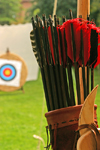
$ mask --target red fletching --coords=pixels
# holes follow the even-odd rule
[[[80,37],[81,39],[80,34],[80,30],[81,28],[80,23],[76,18],[73,22],[74,38],[75,39],[76,53],[76,63],[79,59],[80,49]]]
[[[57,29],[58,39],[58,46],[59,54],[59,58],[60,66],[62,62],[61,61],[61,53],[60,42],[59,31],[60,27],[55,28]]]
[[[68,57],[73,61],[71,62],[74,62],[73,55],[72,38],[71,31],[71,29],[70,24],[73,23],[74,38],[75,42],[76,50],[76,61],[75,59],[76,63],[79,59],[80,49],[80,30],[81,28],[79,19],[73,19],[71,20],[66,21],[63,25],[63,28],[65,28],[66,35],[67,47],[67,53]]]
[[[87,63],[90,57],[90,32],[87,26],[87,22],[83,22],[83,21],[80,22],[81,24],[80,24],[80,29],[82,29],[82,36],[83,36],[83,51],[84,51],[84,56],[80,56],[79,60],[78,60],[79,66],[82,66],[82,58],[81,57],[83,57],[84,58],[84,66],[86,66]],[[81,41],[80,39],[79,41]],[[81,42],[79,44],[80,45]],[[80,53],[82,53],[81,51]],[[81,34],[81,33],[80,34]],[[81,38],[81,37],[80,37]],[[78,43],[77,43],[78,44]]]
[[[90,57],[90,32],[87,26],[88,25],[83,23],[82,25],[83,37],[83,42],[84,56],[84,65],[86,66],[87,63]]]
[[[54,64],[55,64],[54,52],[53,47],[52,37],[51,32],[51,27],[48,27],[48,35],[50,48],[53,60]]]
[[[80,56],[81,39],[81,30],[82,28],[83,41],[83,45],[84,57],[83,55],[84,61],[84,66],[86,66],[88,61],[89,61],[90,57],[91,43],[90,44],[91,29],[93,29],[97,31],[98,32],[96,33],[100,33],[100,28],[97,28],[96,25],[90,22],[77,18],[78,19],[72,19],[65,22],[60,26],[56,27],[58,36],[58,42],[59,58],[60,65],[63,62],[64,67],[66,64],[66,54],[65,50],[64,35],[64,29],[66,34],[67,48],[67,55],[71,60],[73,64],[74,62],[73,52],[72,41],[71,28],[70,24],[73,23],[74,38],[75,42],[76,52],[76,60],[74,61],[78,62],[79,66],[82,66],[82,58]],[[48,34],[50,47],[53,60],[54,64],[55,64],[54,52],[53,48],[53,44],[51,32],[51,27],[48,27]],[[95,65],[94,64],[94,69],[99,63],[100,65],[100,35],[98,34],[98,52],[97,61]],[[60,42],[59,29],[61,33],[62,42],[62,47],[61,44]],[[61,50],[61,46],[62,48]]]
[[[66,37],[67,45],[67,53],[68,57],[73,61],[71,62],[74,62],[73,55],[72,42],[71,31],[71,27],[70,26],[71,20],[69,20],[64,23],[63,24],[63,28],[65,28]]]

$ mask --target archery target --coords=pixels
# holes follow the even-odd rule
[[[16,75],[16,70],[14,66],[10,64],[6,64],[2,66],[1,65],[0,71],[0,75],[1,79],[5,81],[9,81],[14,79]]]
[[[14,86],[17,87],[20,85],[21,69],[22,63],[19,61],[12,60],[0,59],[0,85]]]

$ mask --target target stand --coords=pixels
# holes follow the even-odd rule
[[[9,92],[17,90],[22,90],[24,94],[24,91],[23,86],[26,80],[28,72],[27,69],[27,67],[23,59],[17,55],[12,53],[10,53],[10,52],[7,48],[7,52],[4,54],[0,56],[0,90],[2,91]]]

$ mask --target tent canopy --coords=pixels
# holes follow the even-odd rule
[[[10,51],[10,52],[20,56],[21,57],[22,57],[26,64],[28,69],[28,72],[27,81],[32,80],[36,80],[38,75],[38,70],[39,68],[34,55],[32,49],[30,38],[30,31],[32,30],[32,26],[31,23],[26,23],[28,24],[11,25],[10,26],[8,25],[0,26],[0,55],[4,54],[6,51],[8,47]]]

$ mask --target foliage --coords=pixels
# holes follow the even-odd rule
[[[67,0],[61,1],[63,0],[58,0],[57,11],[57,15],[60,16],[64,16],[65,15],[68,20],[69,16],[69,10],[70,8],[73,12],[73,17],[76,17],[77,13],[76,14],[77,8],[77,1],[75,0],[69,0],[65,1]]]
[[[21,7],[21,0],[16,0],[18,1],[12,0],[0,0],[0,24],[10,24],[20,22],[19,18],[20,12],[22,8]],[[46,14],[46,15],[48,19],[48,16],[53,14],[54,4],[54,0],[32,0],[31,3],[32,3],[32,7],[28,9],[25,16],[26,16],[24,22],[31,22],[31,17],[34,16],[39,15],[42,19],[42,14]],[[74,18],[76,17],[77,11],[77,0],[58,0],[57,5],[57,11],[56,13],[57,15],[60,19],[61,21],[62,16],[66,16],[67,20],[69,17],[69,9],[72,9]],[[91,4],[91,14],[90,19],[94,19],[95,22],[97,26],[100,26],[100,9],[100,0],[90,0]]]
[[[54,0],[41,0],[43,1],[39,0],[33,0],[32,3],[32,7],[27,11],[26,16],[27,21],[31,22],[29,21],[31,21],[31,17],[36,15],[36,12],[41,18],[42,16],[42,14],[46,14],[47,18],[48,18],[49,15],[52,15],[53,11],[54,4]],[[66,16],[67,20],[69,17],[69,9],[72,9],[73,13],[73,16],[74,18],[77,17],[77,0],[58,0],[57,5],[57,13],[56,11],[57,16],[61,19],[62,16]],[[93,0],[89,1],[91,2],[91,14],[90,19],[94,19],[97,26],[100,26],[100,0]]]
[[[100,0],[95,0],[97,1],[93,0],[91,2],[91,10],[90,8],[91,12],[91,19],[95,19],[94,20],[96,24],[96,25],[100,27]]]
[[[41,18],[42,16],[42,14],[46,14],[46,15],[48,19],[48,16],[53,14],[54,0],[48,0],[50,1],[46,0],[41,0],[43,1],[39,0],[33,0],[32,2],[32,6],[28,11],[26,15],[26,19],[30,21],[32,19],[29,19],[33,16],[35,16],[36,12],[35,14],[35,10],[38,10],[36,9],[41,10],[37,12],[37,16],[38,14]],[[72,9],[73,11],[73,12],[74,17],[76,17],[77,1],[75,0],[67,0],[67,3],[66,0],[58,0],[57,7],[57,16],[61,18],[62,16],[66,16],[66,18],[69,18],[69,9]]]
[[[14,1],[16,0],[0,0],[0,24],[3,24],[1,25],[6,24],[11,24],[12,22],[16,22],[16,19],[18,15],[18,13],[20,9],[20,0]]]

